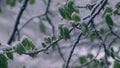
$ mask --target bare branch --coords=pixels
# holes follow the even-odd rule
[[[112,29],[111,26],[108,26],[110,30],[113,35],[120,39],[120,36],[115,33]]]
[[[72,55],[75,49],[75,48],[79,42],[82,35],[82,33],[80,33],[78,37],[76,42],[74,43],[73,48],[72,48],[67,61],[65,68],[68,68]]]
[[[45,12],[45,16],[49,24],[51,25],[52,29],[53,36],[55,36],[55,28],[51,21],[51,20],[48,15],[49,9],[51,4],[51,0],[48,0],[48,2],[47,7]]]
[[[7,43],[10,45],[15,37],[15,35],[18,30],[18,26],[20,22],[21,17],[23,13],[27,6],[29,0],[25,0],[21,9],[17,17],[14,27],[13,31]]]
[[[66,62],[66,61],[61,51],[61,49],[59,45],[57,44],[58,51],[63,61]]]
[[[37,18],[39,18],[45,15],[43,14],[41,15],[35,16],[31,18],[26,22],[24,23],[26,24],[22,24],[24,25],[19,28],[19,32],[27,25],[34,19]]]

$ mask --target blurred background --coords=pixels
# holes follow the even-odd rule
[[[14,60],[9,60],[9,62],[8,67],[11,68],[62,68],[64,62],[60,56],[58,50],[54,51],[54,53],[51,49],[49,52],[49,54],[41,53],[40,52],[37,56],[37,58],[32,58],[27,55],[22,55],[14,54]],[[5,0],[0,0],[0,7],[2,7],[2,12],[0,15],[0,42],[4,43],[6,44],[12,32],[17,16],[19,12],[22,7],[21,7],[23,3],[21,3],[17,2],[15,7],[7,6]],[[41,43],[44,41],[44,38],[52,35],[52,29],[49,23],[46,21],[42,22],[45,24],[46,30],[46,34],[42,33],[41,32],[39,28],[39,18],[36,18],[31,21],[21,30],[20,35],[21,39],[24,36],[28,37],[29,39],[33,41],[37,48],[42,49]],[[19,27],[23,26],[29,19],[35,16],[41,15],[41,14],[45,13],[47,5],[41,0],[35,0],[35,4],[28,4],[27,8],[25,10],[20,21]],[[74,52],[73,56],[71,60],[72,62],[69,64],[77,64],[78,61],[77,60],[78,56],[82,55],[86,55],[86,54],[91,52],[92,54],[96,55],[98,49],[96,45],[98,42],[99,41],[94,41],[96,42],[92,43],[87,39],[82,39],[78,46],[76,48]],[[58,10],[58,6],[65,3],[67,1],[65,0],[52,0],[51,5],[49,11],[52,13],[49,16],[52,22],[55,27],[55,31],[57,31],[58,31],[58,25],[64,23],[69,22],[65,20],[61,20],[61,17]],[[71,48],[70,48],[73,44],[76,39],[76,35],[77,37],[79,33],[78,31],[73,31],[72,36],[73,34],[73,39],[72,39],[68,41],[64,41],[64,40],[59,42],[61,49],[62,52],[66,60],[68,58]],[[85,6],[88,4],[94,4],[100,1],[101,0],[75,0],[75,4],[78,6]],[[79,17],[80,15],[81,19],[88,16],[90,13],[90,11],[88,11],[84,8],[83,8],[79,10],[80,12]],[[97,16],[95,20],[95,23],[97,23],[99,27],[103,27],[105,25],[99,24],[105,21],[101,18],[101,16]],[[110,3],[111,3],[110,6],[112,7],[119,1],[117,0],[111,0]],[[102,49],[101,52],[97,58],[102,58],[104,54]],[[119,17],[114,17],[114,21],[117,22],[119,22],[120,21]],[[116,28],[116,30],[119,30],[119,28]],[[56,32],[56,36],[58,33]],[[14,45],[16,42],[13,43],[13,44]],[[113,61],[112,58],[111,61]],[[120,25],[119,23],[118,26]],[[47,3],[47,0],[46,1]]]

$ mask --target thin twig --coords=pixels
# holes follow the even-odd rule
[[[48,2],[47,7],[45,12],[45,16],[49,24],[51,25],[52,29],[53,36],[55,36],[55,28],[51,21],[51,20],[48,15],[49,9],[51,4],[51,0],[48,0]]]
[[[35,16],[31,18],[26,22],[24,23],[26,24],[22,24],[24,25],[19,28],[19,32],[27,25],[34,19],[37,18],[39,18],[45,15],[43,14],[41,15]]]
[[[112,45],[118,38],[117,37],[113,39],[108,46],[108,49],[110,49]]]
[[[113,31],[111,26],[108,26],[110,30],[113,35],[120,39],[120,36],[118,35]]]
[[[62,53],[60,46],[57,44],[58,51],[63,61],[66,62],[66,61]]]

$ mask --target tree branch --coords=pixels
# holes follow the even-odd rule
[[[50,45],[43,49],[32,52],[26,53],[23,54],[29,55],[33,54],[37,54],[41,52],[47,51],[51,46],[55,44],[62,39],[59,39],[55,41],[50,44]]]
[[[14,27],[13,31],[7,43],[10,45],[14,39],[15,37],[15,35],[18,30],[18,26],[20,22],[21,17],[23,13],[27,6],[29,0],[25,0],[21,9],[17,17]]]
[[[62,54],[60,46],[57,44],[58,51],[63,61],[66,62],[66,61],[63,54]]]
[[[90,20],[88,22],[89,25],[91,21],[100,13],[101,10],[103,9],[108,0],[101,0],[100,4],[102,5],[100,6],[98,3],[99,6],[95,6],[95,8],[93,8],[93,11],[91,12],[91,17],[90,17]],[[98,7],[100,8],[97,10]],[[100,6],[100,7],[99,7]]]
[[[80,33],[78,37],[76,42],[74,43],[73,48],[72,48],[70,53],[69,56],[69,57],[66,64],[65,68],[68,68],[69,66],[70,61],[73,53],[75,49],[75,48],[79,42],[82,35],[82,33]]]
[[[51,25],[52,29],[53,36],[55,36],[55,28],[50,19],[48,15],[49,9],[51,4],[51,0],[48,0],[48,2],[47,7],[45,12],[45,16],[49,24]]]
[[[34,19],[37,18],[39,18],[45,15],[43,14],[41,15],[35,16],[31,18],[26,22],[24,23],[26,24],[22,24],[24,25],[19,28],[19,32],[27,25]]]

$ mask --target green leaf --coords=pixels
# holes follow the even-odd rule
[[[71,26],[75,28],[76,28],[77,23],[73,22],[71,22]],[[80,27],[80,26],[79,25],[79,27]]]
[[[110,15],[106,15],[105,19],[108,26],[113,26],[114,24],[112,19]]]
[[[29,0],[30,4],[34,4],[35,2],[35,0]]]
[[[104,58],[101,58],[99,61],[100,68],[104,68],[107,63],[108,67],[112,64],[111,63],[109,60],[106,62],[104,62]],[[113,62],[112,61],[112,63],[113,63]]]
[[[63,7],[59,7],[59,12],[60,14],[64,19],[71,20],[71,17],[69,16],[71,16],[67,10]]]
[[[33,49],[31,50],[35,49],[35,45],[30,41],[26,38],[25,37],[22,41],[22,43],[25,49],[28,50]]]
[[[71,38],[69,32],[69,31],[67,27],[63,27],[63,34],[62,34],[64,39],[66,40]]]
[[[87,7],[89,10],[93,10],[91,9],[95,6],[93,5],[88,4]]]
[[[115,8],[120,9],[120,2],[118,2],[115,6]]]
[[[100,31],[101,34],[104,34],[105,32],[104,28],[101,28]]]
[[[61,16],[65,19],[69,20],[73,20],[71,18],[72,13],[74,12],[79,13],[79,11],[75,6],[73,1],[69,1],[68,3],[60,7],[59,8],[59,12]],[[79,20],[78,16],[77,15],[75,19],[78,20]]]
[[[115,57],[114,54],[114,50],[115,49],[111,48],[111,56],[114,60]]]
[[[65,6],[66,10],[68,11],[70,15],[75,11],[74,4],[74,2],[73,1],[69,1]]]
[[[52,45],[52,50],[55,51],[56,49],[57,44],[53,44],[55,45]]]
[[[56,40],[56,37],[54,36],[53,35],[51,39],[52,41]]]
[[[71,17],[73,21],[74,20],[75,22],[79,22],[80,20],[80,18],[76,12],[73,12]]]
[[[59,25],[59,29],[58,27],[60,35],[63,36],[64,34],[63,29],[63,25]]]
[[[110,56],[110,51],[108,49],[106,52],[107,56]]]
[[[109,13],[112,13],[113,9],[112,11],[112,8],[108,7],[107,6],[105,11]]]
[[[12,60],[13,60],[14,57],[12,52],[8,52],[7,54],[6,52],[7,57]]]
[[[44,51],[45,54],[49,54],[49,52],[48,51]]]
[[[15,51],[19,54],[21,55],[26,51],[23,45],[19,43],[19,45],[18,43],[16,48],[15,46]]]
[[[59,7],[59,12],[62,17],[66,19],[64,7]]]
[[[79,56],[79,61],[82,65],[83,64],[87,62],[87,58],[86,60],[85,56],[81,56],[80,58]]]
[[[8,4],[8,6],[11,2],[11,0],[6,0],[6,4]]]
[[[52,40],[49,36],[48,38],[44,38],[45,43],[49,44],[53,41]]]
[[[102,59],[100,62],[100,66],[104,67],[102,66],[104,66],[104,61]]]
[[[14,1],[12,2],[11,2],[10,6],[13,7],[17,6],[16,5],[16,2]]]
[[[0,54],[0,68],[8,68],[8,64],[7,59],[3,54]]]
[[[24,47],[26,50],[30,50],[31,47],[27,38],[24,38],[22,41],[22,43]]]
[[[43,48],[45,48],[47,45],[45,43],[41,43]]]
[[[92,42],[97,39],[98,39],[98,37],[95,32],[94,30],[90,35],[90,39]]]
[[[61,25],[60,24],[59,29],[60,36],[66,40],[71,38],[69,31],[70,30],[66,27],[63,27],[63,25]]]
[[[29,56],[33,58],[36,58],[37,56],[37,54],[30,54]]]
[[[119,63],[115,61],[114,63],[114,67],[112,68],[120,68],[120,64]]]
[[[2,13],[2,8],[0,6],[0,13]]]
[[[2,50],[4,51],[11,51],[13,49],[8,47],[4,49]]]
[[[89,29],[87,25],[87,24],[84,23],[81,25],[82,29],[83,32],[82,32],[84,36],[88,33]]]
[[[62,17],[66,19],[65,12],[64,8],[63,7],[59,7],[59,12]]]
[[[39,26],[40,30],[42,33],[46,33],[46,28],[43,22],[40,20]]]
[[[91,59],[94,57],[92,53],[91,55],[90,53],[86,56]]]
[[[104,35],[108,33],[109,31],[109,29],[107,29],[101,28],[99,32]]]
[[[16,6],[16,0],[6,0],[6,4],[12,7]]]
[[[79,13],[79,11],[75,6],[74,1],[70,1],[66,4],[65,8],[67,9],[67,12],[68,10],[71,16],[73,12]]]
[[[119,10],[114,10],[114,12],[113,12],[115,16],[119,13]]]

